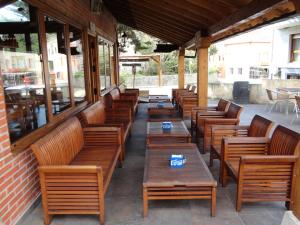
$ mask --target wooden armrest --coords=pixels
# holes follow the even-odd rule
[[[94,146],[92,147],[98,146],[117,145],[121,145],[122,143],[122,128],[120,127],[109,127],[104,125],[104,126],[91,127],[87,127],[83,128],[85,146]]]
[[[197,113],[197,117],[225,117],[226,113],[227,112],[217,111],[198,111]]]
[[[107,119],[111,121],[130,121],[132,120],[131,113],[131,109],[129,108],[123,108],[121,109],[107,109],[105,110],[106,112]]]
[[[221,154],[224,160],[227,160],[238,159],[242,156],[249,155],[265,155],[267,152],[269,145],[270,139],[265,137],[224,137],[222,141],[222,154]]]
[[[234,125],[239,123],[239,119],[235,119],[219,118],[205,118],[204,120],[205,126],[220,125]],[[203,118],[198,118],[198,120],[200,120]]]
[[[247,156],[241,156],[240,161],[240,163],[244,164],[249,163],[253,164],[263,163],[261,164],[270,163],[279,163],[277,164],[284,163],[292,163],[297,161],[298,157],[297,155],[255,155],[249,156],[249,155]]]
[[[216,111],[217,110],[217,106],[209,106],[205,107],[194,107],[193,106],[192,111],[197,111],[195,112],[200,111]]]
[[[250,144],[254,143],[268,144],[270,141],[270,139],[265,137],[225,137],[224,140],[226,144]]]
[[[59,176],[60,173],[76,173],[74,174],[81,173],[102,173],[102,167],[100,166],[95,166],[77,165],[52,165],[50,166],[39,166],[38,168],[39,172],[46,173],[59,173],[55,176]]]
[[[248,132],[249,126],[230,125],[212,125],[211,127],[212,135],[211,133],[212,141],[212,145],[221,145],[222,138],[226,137],[239,136],[247,136]]]

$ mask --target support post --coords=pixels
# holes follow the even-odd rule
[[[210,45],[210,40],[206,37],[204,38],[200,38],[198,39],[196,44],[197,50],[197,90],[198,102],[198,106],[203,107],[207,106],[208,96],[208,48]]]
[[[157,72],[158,76],[159,88],[162,84],[162,74],[161,63],[160,56],[156,57],[158,58],[157,65]]]
[[[185,50],[184,48],[180,48],[178,58],[178,87],[179,89],[183,89],[184,88],[185,76],[184,78],[185,74],[185,60],[184,58],[185,54]]]

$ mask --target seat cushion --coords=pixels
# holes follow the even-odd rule
[[[239,166],[240,162],[239,161],[241,160],[237,159],[235,160],[226,160],[225,163],[229,169],[235,177],[236,178],[238,177],[239,171]]]
[[[120,146],[103,146],[99,147],[93,147],[83,148],[70,164],[71,165],[88,165],[101,166],[102,168],[104,180],[104,184],[106,184],[108,180],[110,171],[113,170],[114,165],[115,165],[121,150]]]

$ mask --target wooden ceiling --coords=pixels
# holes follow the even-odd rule
[[[283,16],[289,15],[295,12],[295,8],[291,0],[198,0],[104,0],[105,5],[113,14],[119,22],[138,30],[142,31],[165,41],[182,46],[194,38],[196,33],[201,33],[201,36],[210,36],[215,41],[231,35],[254,27]]]

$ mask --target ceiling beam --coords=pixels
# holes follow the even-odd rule
[[[214,35],[220,32],[223,32],[229,28],[235,25],[243,23],[247,20],[256,18],[273,9],[279,4],[285,3],[288,1],[286,0],[254,0],[236,12],[227,17],[218,23],[214,25],[209,28],[209,33],[210,35]]]
[[[295,6],[290,2],[286,2],[279,7],[271,11],[265,13],[259,17],[254,18],[237,25],[238,26],[233,26],[229,29],[211,36],[212,37],[212,41],[215,42],[225,38],[247,31],[270,24],[270,22],[274,22],[287,17],[295,14]]]

